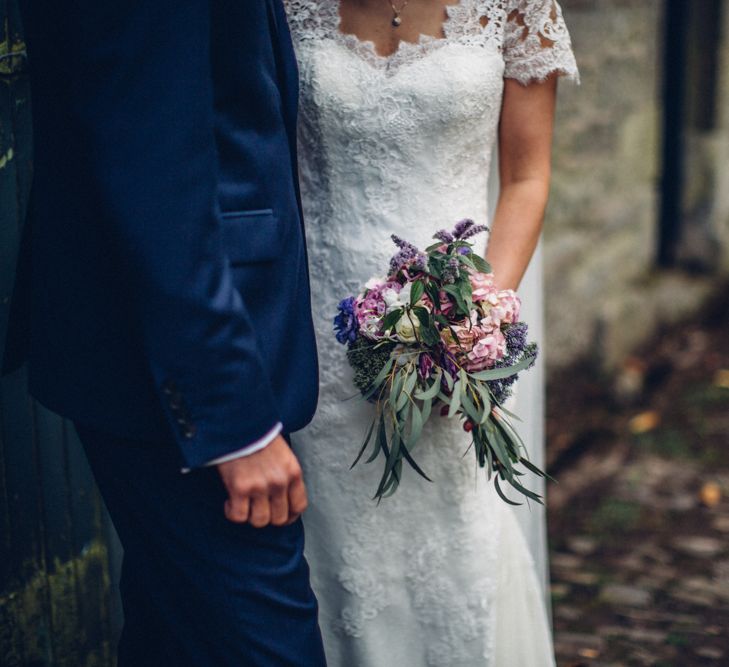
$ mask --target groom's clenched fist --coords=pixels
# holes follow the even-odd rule
[[[225,504],[225,514],[230,521],[241,523],[247,522],[256,527],[263,527],[269,525],[282,526],[293,522],[304,512],[308,502],[300,464],[283,436],[279,436],[260,451],[245,457],[219,464],[218,469],[229,496]]]

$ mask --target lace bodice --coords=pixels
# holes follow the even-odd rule
[[[505,67],[504,75],[526,84],[534,80],[542,80],[556,70],[577,80],[578,74],[568,34],[559,4],[553,0],[461,0],[447,5],[442,38],[422,35],[418,43],[401,42],[398,51],[390,56],[382,56],[376,53],[373,43],[341,32],[340,0],[285,0],[293,37],[298,42],[332,40],[355,52],[372,65],[392,72],[404,63],[411,62],[432,49],[455,43],[496,49],[502,54]]]
[[[392,56],[380,57],[372,44],[340,32],[339,0],[285,0],[300,69],[300,168],[311,272],[313,310],[320,352],[321,386],[319,410],[311,426],[293,439],[304,468],[312,505],[306,521],[314,587],[320,593],[323,633],[358,639],[331,664],[465,666],[492,664],[494,631],[492,609],[501,520],[506,507],[483,480],[475,490],[473,457],[459,457],[469,444],[462,430],[448,422],[433,424],[419,446],[418,459],[437,479],[435,487],[407,477],[396,494],[376,507],[369,501],[380,471],[371,466],[347,469],[369,422],[371,406],[352,400],[353,387],[343,348],[333,342],[332,321],[339,300],[359,290],[366,280],[384,270],[393,251],[392,232],[425,247],[434,231],[467,216],[486,224],[489,167],[501,109],[504,76],[526,84],[556,71],[577,79],[577,70],[559,5],[551,0],[463,0],[447,7],[443,38],[423,37],[416,43],[402,43]],[[400,660],[385,636],[392,622],[410,649]],[[392,619],[397,609],[417,626],[407,638],[403,619]],[[414,507],[420,510],[423,521],[412,521]],[[377,641],[365,641],[376,627]]]

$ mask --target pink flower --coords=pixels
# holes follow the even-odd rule
[[[443,330],[442,337],[448,350],[455,356],[459,356],[472,350],[481,332],[478,328],[469,326],[457,326],[452,327],[453,332],[457,335],[457,340],[454,339],[451,330]]]
[[[510,324],[519,321],[520,305],[520,299],[513,290],[492,291],[484,300],[478,302],[484,317],[479,321],[479,325],[487,329],[499,328],[504,324]]]
[[[355,313],[361,331],[366,335],[377,338],[381,321],[387,310],[387,304],[382,294],[389,289],[398,292],[402,289],[398,282],[382,282],[374,280],[367,283],[368,287],[363,295],[358,296],[355,305]]]
[[[472,349],[467,355],[467,360],[466,367],[469,372],[478,371],[493,366],[494,363],[505,356],[506,352],[506,340],[500,329],[494,329],[477,340]]]
[[[501,322],[509,324],[515,323],[519,321],[521,302],[517,294],[512,290],[502,290],[498,292],[499,305],[503,312]]]
[[[476,302],[487,300],[489,296],[493,294],[496,290],[494,283],[494,277],[492,273],[488,273],[472,272],[470,275],[470,280],[473,293],[473,300]]]

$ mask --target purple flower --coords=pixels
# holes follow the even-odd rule
[[[417,253],[418,251],[417,247],[405,240],[394,234],[392,234],[391,237],[396,246],[402,250],[408,250]]]
[[[390,264],[390,274],[397,274],[403,267],[408,266],[419,261],[422,254],[417,247],[410,243],[393,234],[391,237],[393,241],[400,250],[392,257]]]
[[[464,241],[482,232],[487,231],[488,228],[484,225],[476,225],[473,220],[465,219],[457,223],[453,231],[453,235],[456,239]]]
[[[458,254],[463,255],[468,255],[472,253],[471,248],[467,247],[464,246],[457,249]]]
[[[428,353],[423,353],[419,356],[418,363],[418,370],[420,377],[424,380],[428,378],[431,374],[434,364],[432,357]]]
[[[441,353],[439,366],[455,380],[458,378],[459,371],[455,359],[449,350],[443,345]],[[447,382],[445,381],[445,372],[441,379],[443,392],[449,393]]]
[[[528,327],[526,323],[522,322],[518,322],[507,326],[504,330],[504,334],[506,339],[507,351],[510,356],[518,356],[527,348],[527,339]]]
[[[455,257],[451,257],[446,265],[443,270],[442,275],[442,280],[444,284],[453,284],[458,279],[459,275],[459,267],[460,265],[458,259]]]
[[[351,296],[341,301],[338,306],[339,313],[334,319],[334,329],[337,341],[342,344],[349,343],[353,343],[357,339],[358,321],[355,315],[355,297]]]
[[[488,227],[484,225],[475,225],[462,234],[461,240],[466,240],[482,232],[488,231]]]
[[[420,252],[417,255],[412,265],[413,270],[422,272],[426,270],[428,262],[428,256],[424,253]]]
[[[454,239],[453,235],[449,232],[445,230],[439,230],[433,237],[434,239],[442,241],[444,243],[448,244],[453,243]]]
[[[453,236],[457,239],[461,239],[466,232],[474,226],[474,221],[470,219],[463,219],[457,223],[453,231]]]

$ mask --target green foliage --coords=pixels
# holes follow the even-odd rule
[[[521,484],[519,480],[525,473],[519,466],[537,476],[548,476],[527,460],[523,444],[504,412],[497,408],[486,383],[461,369],[455,381],[438,368],[428,379],[421,378],[418,369],[418,354],[405,355],[397,361],[392,357],[393,344],[377,347],[370,343],[360,342],[351,346],[349,353],[359,384],[372,377],[371,384],[361,389],[366,396],[376,396],[376,414],[352,466],[360,462],[371,443],[373,448],[367,462],[371,463],[382,455],[384,459],[384,469],[374,498],[380,500],[393,494],[400,484],[404,462],[429,482],[429,477],[412,455],[434,405],[447,404],[449,418],[456,417],[469,425],[473,440],[472,444],[478,465],[486,469],[490,479],[493,473],[496,491],[504,501],[512,505],[520,504],[506,496],[502,487],[504,481],[521,496],[542,503],[541,497]],[[379,360],[370,366],[375,350],[380,355]],[[448,394],[443,394],[443,377],[448,388]]]
[[[384,343],[376,345],[372,342],[360,337],[350,346],[347,352],[348,360],[354,371],[354,385],[364,394],[375,382],[378,375],[389,359],[394,345],[393,343]]]

